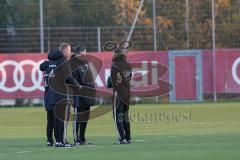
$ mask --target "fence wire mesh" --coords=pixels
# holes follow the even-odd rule
[[[81,44],[86,46],[89,51],[99,51],[98,45],[110,40],[120,41],[126,39],[138,7],[140,1],[138,0],[81,0],[43,0],[44,51],[46,52],[58,46],[59,42],[66,41],[72,44]],[[155,43],[158,50],[182,49],[208,49],[212,48],[212,13],[211,0],[156,0],[156,5],[154,6],[153,0],[145,0],[144,5],[139,17],[132,40],[134,44],[132,50],[153,50]],[[40,14],[40,10],[39,1],[33,0],[3,0],[0,6],[2,8],[0,16],[0,52],[8,53],[17,52],[40,52],[40,24],[39,20]],[[240,0],[215,0],[216,44],[216,48],[239,48],[240,43]],[[154,26],[156,29],[156,41],[154,41]],[[152,22],[156,18],[156,27]],[[152,16],[155,9],[157,16]]]

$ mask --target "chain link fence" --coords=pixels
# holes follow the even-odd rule
[[[43,36],[43,44],[45,52],[57,47],[63,41],[71,43],[72,45],[79,44],[86,46],[89,51],[101,51],[101,47],[105,42],[110,40],[119,41],[126,39],[138,7],[140,1],[132,0],[100,0],[96,1],[92,0],[42,0],[43,8],[42,12],[40,12],[40,5],[39,1],[33,0],[5,0],[0,5],[2,9],[0,16],[0,53],[31,52],[41,52],[40,36]],[[143,8],[141,12],[132,38],[133,46],[133,50],[148,50],[195,49],[211,49],[213,46],[212,27],[212,5],[211,0],[145,0]],[[216,48],[239,48],[240,44],[240,0],[215,0],[215,6]],[[40,13],[43,14],[43,35],[41,35],[40,28]]]

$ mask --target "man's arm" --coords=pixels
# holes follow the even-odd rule
[[[45,60],[42,64],[41,62],[39,69],[42,71],[44,71],[48,68],[50,61]]]
[[[67,73],[63,75],[67,75],[67,77],[65,77],[64,81],[66,84],[73,85],[75,86],[80,85],[76,79],[72,76],[72,72],[69,62],[65,60],[67,59],[63,58],[59,61],[59,65],[64,65],[64,67],[62,67],[61,72],[63,73]]]
[[[111,77],[112,76],[109,76],[107,82],[107,88],[113,88]]]

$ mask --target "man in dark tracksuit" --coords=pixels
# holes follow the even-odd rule
[[[45,105],[51,106],[52,111],[49,112],[49,121],[50,126],[46,128],[48,129],[47,133],[49,134],[49,140],[51,140],[51,135],[50,133],[52,129],[52,123],[50,123],[50,122],[53,118],[54,122],[54,133],[56,141],[55,145],[57,146],[55,147],[64,147],[68,145],[69,144],[64,144],[63,134],[64,130],[64,125],[62,120],[55,117],[55,115],[54,110],[57,103],[64,99],[65,99],[65,95],[58,93],[53,89],[48,86],[49,84],[49,80],[50,78],[54,78],[55,72],[58,67],[64,63],[66,63],[66,59],[64,57],[62,52],[58,50],[54,50],[49,53],[48,57],[49,61],[47,61],[43,62],[40,66],[40,70],[45,71],[44,80],[46,85],[45,96],[44,95]],[[79,84],[71,75],[67,77],[66,76],[64,81],[68,84],[79,85]]]
[[[112,59],[111,71],[111,75],[108,79],[107,86],[109,88],[113,88],[113,114],[114,120],[116,124],[117,130],[119,137],[117,144],[127,144],[131,143],[131,135],[129,117],[129,113],[130,91],[130,83],[132,75],[132,69],[131,65],[127,61],[127,57],[121,49],[117,48],[114,52],[114,55]]]
[[[93,106],[95,101],[94,99],[96,92],[92,73],[88,64],[88,61],[85,59],[86,49],[80,46],[77,46],[74,51],[74,55],[70,61],[71,68],[78,68],[74,70],[72,74],[73,76],[83,88],[87,87],[91,89],[92,90],[87,93],[85,91],[84,95],[80,96],[74,96],[74,108],[75,112],[74,121],[74,125],[73,123],[74,128],[73,133],[74,137],[74,141],[76,145],[81,145],[90,144],[86,139],[85,135],[88,119],[89,121],[90,110],[90,106]]]
[[[54,61],[44,61],[40,66],[40,70],[43,71],[44,71],[44,80],[45,86],[44,99],[45,109],[47,112],[47,126],[46,130],[47,138],[47,146],[53,146],[54,142],[53,137],[53,131],[54,131],[54,135],[56,142],[58,138],[57,132],[55,131],[55,118],[56,118],[54,114],[54,104],[50,104],[50,100],[51,92],[53,92],[49,89],[48,82],[49,74],[52,72],[50,71],[56,67],[56,65]]]

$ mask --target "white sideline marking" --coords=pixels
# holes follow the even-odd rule
[[[191,122],[191,124],[226,124],[224,125],[229,124],[239,124],[240,122],[234,122],[236,121],[232,122]]]
[[[9,129],[13,128],[12,129],[25,128],[25,129],[30,128],[40,128],[40,127],[26,126],[17,127],[19,126],[14,126],[12,127],[0,127],[2,129],[7,129],[11,128]]]
[[[35,111],[23,111],[15,113],[7,113],[0,116],[3,117],[1,116],[9,117],[18,115],[27,114],[39,112],[42,112],[38,110],[39,111],[33,110]]]
[[[8,154],[0,154],[0,156],[6,156]]]
[[[20,151],[15,153],[20,154],[30,153],[32,151]]]
[[[90,144],[92,145],[84,145],[87,147],[96,147],[98,145],[94,145]]]
[[[146,140],[135,140],[133,141],[140,142],[144,142]]]

